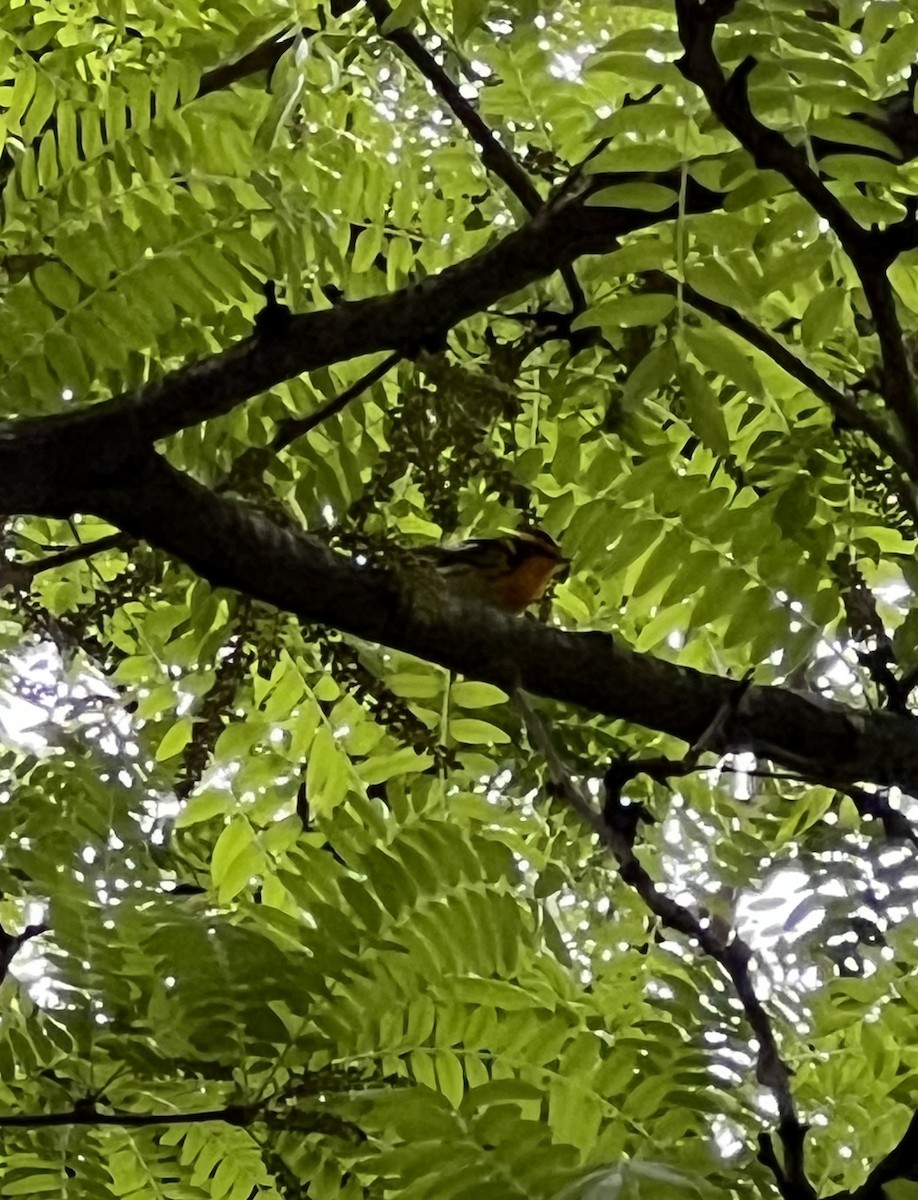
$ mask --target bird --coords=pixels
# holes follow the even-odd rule
[[[500,537],[471,539],[452,545],[446,544],[420,552],[434,567],[443,586],[455,596],[473,599],[511,614],[520,615],[532,603],[542,597],[553,579],[566,577],[571,562],[562,553],[561,548],[548,533],[537,527],[520,526],[513,532]]]

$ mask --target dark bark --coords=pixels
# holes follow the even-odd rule
[[[150,449],[154,441],[223,413],[287,378],[334,362],[383,351],[413,352],[429,332],[443,331],[587,253],[607,253],[624,233],[677,216],[677,205],[663,214],[588,206],[587,197],[610,183],[606,176],[574,177],[530,222],[472,258],[394,294],[295,317],[282,335],[265,341],[253,335],[226,351],[115,399],[59,416],[19,420],[0,424],[0,512],[65,517],[92,512],[177,557],[214,584],[229,586],[305,618],[410,652],[468,675],[528,691],[673,734],[693,744],[735,692],[737,682],[683,668],[629,650],[605,634],[568,633],[480,608],[446,603],[435,613],[412,611],[385,572],[362,568],[304,537],[282,530],[240,503],[219,496],[173,469]],[[781,688],[751,687],[732,718],[721,751],[747,749],[823,781],[896,783],[909,792],[918,790],[918,724],[907,716],[857,713]],[[721,195],[689,181],[684,210],[702,212],[719,206]],[[677,190],[680,175],[656,177]]]
[[[211,583],[231,587],[307,619],[415,654],[471,677],[527,691],[669,733],[693,744],[732,700],[739,682],[679,666],[629,649],[608,634],[566,632],[479,606],[450,600],[415,611],[391,575],[371,565],[362,567],[309,538],[283,530],[244,504],[218,496],[152,455],[134,466],[136,487],[102,488],[89,497],[91,510],[125,530],[175,554]],[[809,694],[772,686],[751,686],[725,726],[719,752],[747,750],[828,783],[866,781],[918,791],[918,720],[892,713],[854,711]]]

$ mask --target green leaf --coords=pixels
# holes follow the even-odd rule
[[[584,173],[589,175],[602,174],[608,172],[621,174],[627,172],[667,172],[680,165],[682,158],[679,146],[660,144],[626,144],[617,140],[596,157],[589,160],[584,166]],[[676,193],[667,188],[671,194],[674,202],[677,197]],[[624,118],[624,113],[618,113],[616,117]],[[657,188],[661,185],[650,185]]]
[[[643,596],[659,585],[663,581],[670,578],[679,568],[681,557],[674,543],[677,539],[671,533],[661,539],[645,562],[637,579],[631,588],[631,594],[635,597]]]
[[[45,77],[37,71],[30,61],[21,61],[21,66],[16,75],[12,93],[8,94],[5,118],[8,129],[13,129],[18,125],[37,90],[40,80]],[[30,143],[35,135],[31,132],[23,138]],[[50,80],[46,79],[44,85],[46,89],[50,84]]]
[[[476,681],[460,681],[452,686],[450,693],[451,702],[462,708],[475,708],[486,707],[504,703],[509,699],[507,693],[495,686],[487,683]]]
[[[588,65],[589,72],[613,73],[630,84],[636,83],[677,85],[679,77],[674,64],[655,62],[644,54],[611,52],[600,54],[589,60]]]
[[[393,674],[387,677],[386,682],[388,686],[395,695],[408,698],[431,698],[440,694],[444,686],[444,679],[441,673],[416,674],[407,672]]]
[[[177,829],[210,820],[216,816],[224,815],[234,802],[231,794],[212,790],[199,793],[186,801],[177,817],[175,823]]]
[[[692,613],[692,624],[696,627],[702,627],[719,618],[733,613],[749,580],[744,574],[730,567],[722,567],[710,575],[694,606]]]
[[[615,577],[643,555],[650,546],[654,544],[664,531],[664,526],[657,520],[650,519],[640,522],[624,532],[621,538],[604,559],[605,570],[609,577]]]
[[[458,42],[464,41],[482,22],[488,8],[489,0],[452,0],[452,13],[453,33]]]
[[[78,304],[80,296],[80,288],[78,280],[69,272],[57,263],[49,263],[38,267],[33,276],[36,286],[41,294],[56,307],[64,311],[69,311]]]
[[[238,895],[263,866],[263,857],[254,836],[254,831],[246,818],[238,813],[222,831],[215,844],[211,861],[211,876],[221,903],[226,903]]]
[[[234,858],[253,841],[254,835],[251,825],[245,817],[237,813],[221,832],[215,844],[211,860],[211,873],[215,884],[220,885],[227,868]]]
[[[381,28],[382,36],[387,36],[396,31],[409,25],[421,12],[421,0],[401,0],[401,2],[393,6],[393,10],[383,22]]]
[[[55,101],[55,90],[52,78],[47,72],[40,72],[34,77],[35,91],[22,130],[24,140],[28,143],[37,140],[44,128],[54,109]]]
[[[588,207],[611,207],[630,208],[650,212],[660,213],[676,205],[679,194],[667,187],[652,183],[624,183],[603,188],[589,197],[587,203]]]
[[[174,723],[165,733],[160,741],[155,754],[156,761],[163,762],[180,753],[191,740],[193,727],[192,719],[184,716]]]
[[[827,288],[815,296],[808,304],[801,323],[801,334],[804,345],[810,348],[820,347],[841,329],[847,294],[846,289],[836,286]]]
[[[918,26],[909,21],[893,31],[888,38],[884,38],[876,51],[876,67],[881,76],[890,77],[899,75],[913,64],[918,53]]]
[[[435,1064],[437,1077],[440,1091],[453,1106],[458,1108],[462,1102],[465,1090],[465,1083],[461,1063],[456,1055],[444,1050],[439,1050],[436,1055]]]
[[[330,812],[343,800],[347,792],[348,763],[330,730],[325,725],[320,725],[312,741],[307,763],[306,788],[310,803],[319,811]]]
[[[434,762],[433,756],[426,754],[419,754],[412,748],[406,747],[392,753],[368,759],[357,766],[357,775],[364,783],[369,785],[383,782],[393,777],[419,773],[427,770]]]
[[[789,538],[795,538],[808,527],[816,512],[816,500],[805,477],[800,476],[783,490],[775,506],[774,519],[784,535]]]
[[[372,265],[382,246],[382,227],[377,225],[371,225],[360,233],[357,239],[351,263],[351,269],[356,274],[361,274],[367,271]]]
[[[656,325],[662,323],[674,308],[675,300],[673,296],[656,294],[620,296],[608,301],[576,318],[572,323],[572,329],[586,328],[598,324],[603,328],[612,330],[641,325]]]
[[[549,1119],[554,1135],[561,1141],[585,1150],[597,1137],[601,1121],[601,1102],[599,1097],[587,1087],[575,1075],[570,1079],[552,1079],[549,1088]]]
[[[329,674],[325,674],[317,680],[313,687],[313,693],[316,699],[323,702],[331,702],[337,699],[341,693],[340,687],[336,680]]]
[[[686,268],[686,282],[703,296],[734,308],[740,312],[744,312],[755,298],[744,291],[737,280],[724,265],[712,259]]]
[[[4,1182],[2,1196],[28,1196],[50,1192],[60,1192],[66,1184],[60,1172],[56,1170],[50,1171],[39,1174],[33,1174]]]
[[[690,425],[706,447],[719,456],[726,457],[730,454],[731,447],[722,408],[712,389],[697,370],[689,364],[683,364],[679,371],[679,379],[682,389],[682,396]]]
[[[668,340],[661,346],[656,347],[649,352],[630,373],[624,391],[624,400],[633,407],[647,396],[651,395],[672,381],[678,370],[678,359],[674,344]]]
[[[751,361],[723,331],[715,328],[701,330],[687,327],[683,331],[683,335],[691,351],[704,366],[733,381],[749,395],[758,398],[763,396],[762,383]]]
[[[461,743],[494,745],[510,743],[511,738],[505,731],[496,726],[480,720],[468,718],[461,718],[449,721],[449,733],[453,739]]]

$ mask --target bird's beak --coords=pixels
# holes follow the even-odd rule
[[[570,576],[571,559],[563,557],[561,557],[554,572],[553,577],[560,582],[564,582]]]

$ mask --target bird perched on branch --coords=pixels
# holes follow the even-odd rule
[[[570,560],[564,557],[558,544],[544,530],[522,526],[513,533],[497,538],[475,538],[452,546],[446,545],[419,552],[419,556],[431,562],[444,586],[458,596],[475,599],[509,613],[518,614],[544,594],[553,578],[566,576]]]

